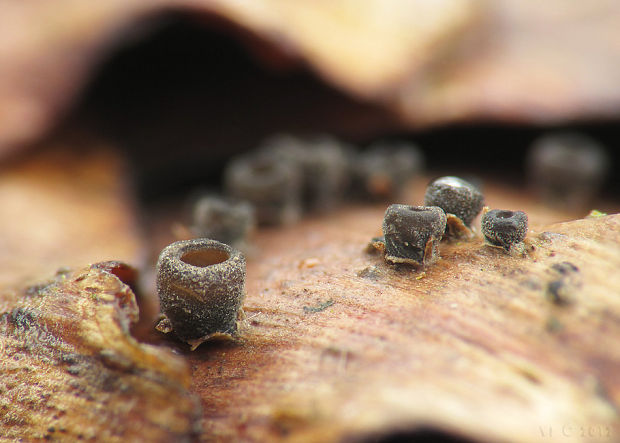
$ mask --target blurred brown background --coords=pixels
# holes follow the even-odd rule
[[[612,0],[577,3],[504,0],[490,3],[467,0],[422,1],[296,2],[265,0],[250,4],[221,1],[112,1],[102,5],[85,5],[79,1],[54,2],[0,3],[0,150],[6,153],[21,149],[53,133],[80,128],[111,141],[131,156],[140,193],[147,197],[204,181],[217,184],[222,162],[233,153],[249,149],[274,132],[331,133],[362,145],[381,137],[409,138],[419,142],[428,155],[431,168],[469,167],[482,172],[509,171],[517,180],[523,176],[523,156],[531,141],[543,131],[567,127],[589,133],[613,150],[618,140],[617,118],[620,107],[620,6]],[[614,173],[606,192],[617,192],[619,176]]]

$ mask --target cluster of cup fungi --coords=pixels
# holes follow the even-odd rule
[[[403,142],[379,142],[361,152],[342,142],[327,136],[306,139],[281,134],[269,139],[255,150],[232,159],[224,170],[224,195],[207,195],[197,200],[193,206],[192,239],[174,242],[162,251],[157,264],[157,286],[162,314],[156,328],[163,333],[171,332],[194,349],[201,343],[216,335],[235,336],[245,294],[245,257],[240,251],[255,225],[285,225],[298,221],[304,212],[323,212],[335,208],[345,197],[360,197],[368,201],[397,201],[409,180],[424,168],[424,158],[417,146]],[[487,245],[501,248],[511,254],[524,252],[523,241],[527,235],[528,217],[523,211],[484,208],[484,197],[476,186],[458,177],[447,176],[435,180],[427,186],[423,206],[392,204],[386,210],[382,226],[384,237],[373,239],[371,246],[382,251],[387,262],[424,267],[438,260],[438,244],[443,239],[469,239],[474,237],[473,221],[482,211],[481,232]],[[554,202],[582,203],[592,196],[601,185],[609,164],[605,151],[592,140],[582,135],[561,134],[544,137],[535,143],[528,158],[530,177],[540,195]]]
[[[424,198],[424,206],[414,206],[399,204],[391,204],[386,210],[382,227],[384,236],[373,240],[372,245],[376,248],[384,251],[386,261],[396,264],[406,264],[421,267],[433,264],[438,258],[438,243],[445,238],[461,239],[473,237],[472,221],[483,211],[484,197],[476,186],[458,177],[447,176],[436,179],[428,185]],[[487,244],[496,247],[500,247],[510,253],[520,250],[527,233],[528,223],[527,215],[522,211],[515,211],[484,208],[482,219],[482,233]]]
[[[269,226],[287,225],[298,221],[305,212],[321,213],[335,208],[348,196],[378,201],[396,199],[412,176],[418,174],[423,167],[424,157],[416,146],[405,143],[378,143],[361,152],[333,138],[325,136],[305,139],[280,134],[267,140],[255,150],[233,158],[225,168],[223,183],[224,195],[209,194],[198,198],[193,205],[190,233],[196,238],[174,242],[161,252],[157,266],[157,284],[161,314],[156,329],[164,333],[172,333],[194,349],[203,342],[217,335],[235,336],[245,293],[245,258],[240,250],[245,248],[246,240],[256,225]]]
[[[377,142],[360,153],[352,146],[329,136],[319,136],[304,139],[288,135],[276,135],[264,141],[257,149],[232,158],[225,168],[223,176],[223,195],[206,195],[197,199],[193,206],[192,224],[189,230],[193,236],[211,238],[243,249],[246,240],[256,225],[265,226],[289,225],[298,221],[306,213],[325,213],[337,207],[346,199],[353,198],[374,201],[396,200],[411,177],[417,175],[424,167],[424,158],[419,148],[412,144],[403,142]]]

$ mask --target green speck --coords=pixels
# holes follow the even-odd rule
[[[590,211],[590,212],[587,216],[587,218],[595,218],[602,217],[608,215],[607,213],[594,209]]]
[[[304,312],[309,313],[315,313],[320,312],[326,309],[331,306],[335,303],[333,299],[330,299],[326,301],[318,304],[319,305],[313,306],[304,306],[303,308]]]

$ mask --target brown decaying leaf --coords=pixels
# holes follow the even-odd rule
[[[4,408],[2,431],[8,438],[83,437],[118,439],[190,438],[197,432],[196,423],[202,417],[205,438],[226,441],[251,440],[334,441],[363,438],[422,426],[486,441],[504,440],[527,441],[571,428],[571,439],[581,441],[581,430],[618,436],[618,407],[620,403],[619,354],[615,342],[620,334],[619,279],[615,271],[620,265],[620,216],[607,216],[547,226],[548,221],[562,217],[500,187],[488,185],[487,204],[526,209],[532,220],[527,257],[509,256],[501,250],[484,246],[481,239],[441,244],[442,260],[422,273],[385,264],[380,255],[363,252],[369,239],[379,235],[384,206],[351,207],[280,229],[260,231],[255,239],[255,252],[248,257],[246,319],[241,325],[241,340],[208,342],[186,357],[191,367],[191,390],[202,398],[205,412],[201,415],[187,389],[190,380],[182,362],[167,352],[136,343],[126,331],[138,315],[133,294],[111,271],[130,284],[135,278],[129,268],[114,264],[100,265],[58,275],[54,282],[23,292],[4,292],[0,297],[3,378],[0,399]],[[563,294],[571,293],[571,305],[559,305],[549,299],[548,286],[559,280],[565,285]],[[553,265],[570,261],[579,271],[566,280]],[[424,178],[404,197],[409,203],[421,200]],[[185,349],[156,335],[154,341]]]
[[[568,3],[562,0],[541,1],[533,0],[500,0],[487,2],[485,25],[480,27],[474,43],[456,49],[451,58],[446,56],[417,77],[413,76],[397,93],[396,105],[411,124],[421,127],[438,123],[489,120],[547,124],[582,118],[616,118],[620,111],[620,91],[615,85],[620,73],[620,4],[614,0],[602,0]]]
[[[616,0],[596,0],[585,2],[518,0],[477,1],[471,0],[360,0],[314,1],[260,0],[249,2],[222,0],[112,0],[94,3],[77,0],[61,0],[50,3],[41,1],[0,3],[0,153],[41,135],[67,108],[97,65],[118,41],[156,14],[174,9],[220,17],[263,41],[282,57],[304,62],[328,82],[353,95],[400,111],[406,126],[417,127],[467,120],[488,119],[525,122],[556,122],[568,119],[618,116],[620,101],[616,80],[620,77],[620,6]]]
[[[587,440],[589,435],[617,436],[620,395],[618,339],[620,335],[618,288],[620,216],[607,216],[548,226],[553,220],[574,218],[534,204],[524,194],[488,182],[484,189],[489,206],[527,210],[531,221],[528,256],[520,258],[483,245],[482,239],[441,244],[442,260],[420,273],[386,265],[379,254],[369,255],[363,249],[370,239],[379,235],[385,205],[347,208],[282,229],[260,231],[254,240],[255,252],[248,256],[246,315],[240,340],[205,343],[193,353],[152,331],[153,341],[184,350],[191,367],[191,389],[203,399],[203,415],[188,392],[189,380],[184,364],[169,353],[136,343],[126,331],[138,315],[132,292],[110,272],[132,285],[132,270],[114,263],[60,273],[54,282],[23,291],[8,291],[28,276],[51,275],[58,267],[106,255],[136,257],[140,238],[135,231],[136,215],[119,180],[119,161],[113,154],[74,156],[43,151],[40,157],[23,158],[4,171],[0,199],[5,208],[26,197],[27,204],[4,220],[4,242],[21,239],[0,255],[5,264],[22,263],[20,268],[8,267],[2,271],[0,305],[2,434],[10,439],[51,436],[108,438],[169,438],[195,435],[197,419],[202,418],[205,439],[300,440],[325,441],[365,437],[424,426],[483,440],[529,441],[570,428],[573,440]],[[171,240],[171,230],[158,228],[156,237],[148,236],[148,244],[157,250]],[[406,203],[420,202],[426,180],[421,177],[403,198]],[[554,266],[569,261],[579,271],[565,278]],[[155,292],[144,291],[144,305],[152,304]],[[170,212],[164,221],[177,220],[178,214]],[[36,232],[42,224],[58,228]],[[566,303],[552,299],[554,290]]]
[[[199,434],[200,404],[188,391],[191,379],[186,363],[169,351],[137,343],[129,333],[129,326],[138,319],[138,308],[132,290],[114,274],[133,281],[135,272],[125,265],[114,261],[59,274],[54,280],[18,293],[2,293],[0,297],[0,415],[1,439],[27,441],[42,439],[73,441],[80,439],[103,441],[192,441]]]
[[[280,0],[259,0],[251,3],[245,2],[213,0],[113,0],[96,3],[84,3],[78,0],[61,0],[52,5],[44,2],[0,4],[0,151],[8,149],[39,134],[57,118],[84,84],[89,72],[117,42],[154,15],[172,10],[184,10],[193,14],[213,14],[257,33],[276,48],[294,58],[304,59],[318,70],[338,84],[351,84],[353,90],[371,95],[426,63],[436,49],[471,22],[474,0],[442,0],[430,3],[426,0],[400,1],[371,0],[362,5],[355,1],[291,2]]]
[[[620,215],[542,226],[535,221],[528,237],[526,256],[510,256],[502,250],[485,246],[482,239],[441,244],[441,261],[421,273],[408,268],[387,265],[379,255],[363,252],[368,239],[378,234],[382,213],[380,208],[351,209],[257,236],[258,256],[249,260],[244,338],[237,343],[206,344],[187,356],[193,368],[194,389],[204,399],[206,435],[226,440],[338,441],[430,426],[442,431],[485,441],[534,441],[548,436],[549,429],[570,441],[594,441],[607,434],[613,439],[620,435],[620,348],[616,345],[620,332],[620,276]],[[549,298],[548,285],[560,281],[575,298],[571,306],[559,306]],[[311,313],[305,308],[331,301],[326,309]],[[299,265],[310,257],[319,261],[310,268]],[[570,277],[559,269],[573,269],[565,261],[579,269]]]

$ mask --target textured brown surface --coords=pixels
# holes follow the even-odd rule
[[[125,38],[140,35],[148,18],[174,10],[222,18],[234,27],[251,31],[233,34],[268,60],[287,60],[286,66],[302,61],[327,82],[352,95],[400,111],[405,125],[415,127],[467,120],[488,119],[533,122],[555,122],[567,119],[618,116],[620,97],[616,83],[620,75],[620,5],[615,0],[597,0],[582,2],[519,0],[477,1],[469,0],[363,0],[314,1],[258,0],[251,2],[228,0],[113,0],[95,3],[76,0],[54,1],[0,2],[0,150],[4,152],[38,136],[61,116],[98,64]]]
[[[362,251],[369,238],[377,234],[383,211],[368,208],[345,211],[287,229],[260,234],[257,243],[262,252],[249,262],[244,340],[236,344],[207,344],[188,356],[193,368],[194,390],[204,398],[207,435],[215,435],[226,441],[240,438],[303,441],[337,441],[427,426],[484,441],[531,441],[548,437],[549,428],[557,441],[614,441],[620,434],[618,411],[620,404],[620,349],[616,346],[620,333],[620,309],[618,269],[620,265],[620,215],[544,226],[533,220],[526,257],[509,256],[500,249],[484,246],[482,240],[441,245],[442,260],[422,273],[386,265],[379,255],[368,255]],[[574,302],[562,307],[550,301],[548,290],[557,281]],[[579,271],[566,277],[552,266],[570,261]]]
[[[115,270],[122,276],[131,278],[132,270],[123,265],[116,263],[90,267],[58,275],[54,280],[19,293],[0,293],[0,440],[15,441],[32,441],[42,439],[73,441],[80,439],[95,441],[190,441],[199,433],[200,404],[188,391],[191,377],[184,361],[169,351],[137,343],[129,333],[129,327],[138,319],[138,308],[132,290],[114,275]]]
[[[138,344],[126,331],[138,315],[133,293],[110,273],[111,269],[129,284],[135,278],[129,268],[108,265],[61,273],[54,282],[26,290],[9,289],[83,259],[84,263],[117,255],[138,264],[142,252],[153,259],[172,238],[171,222],[179,222],[179,212],[171,209],[143,218],[156,225],[150,235],[138,235],[136,212],[122,182],[122,165],[113,153],[80,157],[48,149],[5,166],[0,203],[11,210],[4,220],[2,240],[11,247],[0,250],[5,267],[0,275],[0,434],[7,438],[82,437],[115,440],[171,440],[194,435],[200,417],[205,440],[234,441],[336,441],[363,438],[425,427],[485,441],[547,439],[550,432],[556,441],[616,441],[620,433],[620,348],[616,345],[620,334],[620,215],[556,223],[577,218],[579,214],[560,213],[533,202],[527,194],[490,181],[485,182],[485,201],[491,208],[524,209],[530,217],[529,248],[525,257],[506,255],[501,249],[485,247],[481,239],[440,245],[442,259],[424,272],[388,266],[379,255],[365,253],[367,241],[380,234],[385,205],[350,206],[285,228],[260,230],[253,240],[254,249],[248,253],[246,318],[240,325],[240,339],[207,342],[192,353],[185,345],[152,330],[155,313],[144,310],[139,336],[182,353],[187,363],[164,350]],[[156,298],[150,263],[141,269],[143,288],[140,307],[151,307]],[[410,185],[402,203],[416,204],[423,200],[425,177]],[[609,211],[619,209],[612,203],[596,207]],[[202,416],[198,404],[187,391],[202,399]]]

